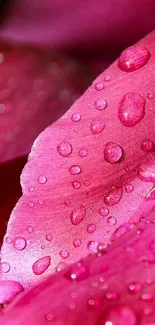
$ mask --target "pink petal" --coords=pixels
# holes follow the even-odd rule
[[[71,108],[65,115],[41,134],[34,143],[27,163],[22,174],[21,179],[23,194],[12,213],[8,226],[2,249],[2,261],[10,264],[10,271],[2,274],[1,279],[6,280],[14,280],[20,282],[25,288],[33,285],[53,272],[60,270],[69,264],[75,262],[89,253],[95,253],[100,242],[105,246],[111,241],[118,237],[142,216],[154,206],[154,201],[151,195],[154,187],[154,173],[155,153],[148,153],[142,150],[141,145],[146,137],[154,142],[154,104],[155,82],[154,72],[155,66],[155,31],[139,42],[137,46],[147,48],[149,59],[141,68],[137,69],[136,53],[130,58],[136,71],[126,73],[118,68],[117,61],[106,71],[97,78],[86,92]],[[107,162],[104,158],[104,151],[105,145],[110,142],[117,144],[115,148],[121,148],[122,152],[119,161]],[[32,265],[37,261],[48,256],[52,257],[49,266],[41,275],[34,274]],[[146,177],[142,180],[140,176],[141,170],[146,168]],[[124,118],[123,124],[119,116],[122,112]],[[102,82],[104,86],[102,90],[95,90],[100,88]],[[6,238],[10,238],[12,242],[8,244]],[[120,104],[123,108],[120,113]]]

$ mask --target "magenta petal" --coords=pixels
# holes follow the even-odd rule
[[[98,253],[85,259],[73,265],[68,269],[49,277],[48,279],[22,294],[11,304],[5,309],[0,319],[0,325],[10,325],[14,324],[21,325],[45,325],[49,324],[58,325],[73,325],[77,324],[86,325],[123,325],[127,324],[132,325],[153,325],[155,321],[155,242],[154,238],[155,216],[154,210],[142,220],[124,236],[110,246],[106,250],[98,246]]]
[[[147,48],[150,54],[150,58],[146,64],[132,72],[125,72],[119,69],[117,61],[105,72],[99,76],[85,93],[71,108],[65,115],[41,134],[34,143],[28,161],[21,176],[23,194],[12,213],[2,247],[2,261],[10,263],[10,271],[2,274],[1,279],[17,280],[25,287],[29,287],[53,272],[59,271],[67,265],[75,262],[91,253],[95,253],[100,245],[105,247],[108,243],[121,235],[127,229],[135,223],[148,211],[155,205],[154,200],[148,200],[149,195],[152,191],[154,184],[151,177],[147,183],[139,177],[139,170],[146,166],[149,171],[155,158],[155,153],[144,152],[141,147],[142,142],[147,138],[154,141],[154,108],[155,78],[154,74],[155,64],[155,33],[153,32],[136,45]],[[32,267],[37,260],[51,256],[50,264],[41,275],[36,275]],[[115,149],[119,150],[119,159],[105,160],[104,155],[104,150],[108,142],[116,144]],[[130,118],[130,126],[125,125],[121,121],[118,113],[122,100],[127,93],[131,95],[125,97],[129,99],[129,104],[125,102],[126,112],[123,105],[123,115]],[[11,243],[7,243],[7,238],[11,238]],[[131,119],[135,120],[131,127]],[[102,82],[105,88],[100,87]],[[135,56],[130,58],[135,60],[136,52]]]

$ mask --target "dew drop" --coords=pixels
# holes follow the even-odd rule
[[[31,186],[28,188],[29,192],[33,192],[34,190],[35,189]]]
[[[110,163],[114,164],[112,163],[117,163],[122,158],[123,152],[122,147],[117,144],[113,142],[109,142],[105,145],[104,152],[104,158],[106,162]]]
[[[14,239],[13,242],[14,247],[18,250],[23,250],[26,246],[27,245],[26,240],[22,237],[18,237]]]
[[[69,169],[70,174],[72,175],[76,175],[81,173],[81,169],[80,166],[76,165],[72,165]]]
[[[97,99],[94,103],[95,108],[98,110],[104,110],[106,108],[107,104],[106,100],[105,99],[100,97],[100,98]]]
[[[32,233],[33,231],[33,227],[32,226],[28,226],[27,229],[28,233]]]
[[[81,240],[79,239],[75,239],[73,242],[74,247],[77,248],[81,246]]]
[[[138,46],[131,46],[122,52],[119,59],[118,60],[118,67],[122,70],[126,72],[131,72],[136,70],[140,68],[145,65],[148,61],[150,57],[150,52],[145,48]]]
[[[142,292],[141,299],[148,302],[149,302],[153,301],[154,297],[152,293],[150,292],[144,292],[143,294]]]
[[[43,205],[44,204],[44,200],[40,199],[38,201],[39,205]]]
[[[51,234],[47,234],[46,236],[46,240],[50,242],[51,240],[52,242],[53,236]]]
[[[96,308],[100,308],[101,306],[101,300],[98,298],[96,298],[92,297],[94,298],[89,298],[88,301],[88,307],[91,308],[95,309]]]
[[[5,241],[7,244],[11,244],[12,243],[12,239],[10,237],[6,237],[5,240]]]
[[[98,92],[99,91],[103,90],[104,86],[105,85],[101,82],[96,82],[95,84],[95,88]]]
[[[93,119],[90,126],[90,129],[93,134],[98,134],[100,133],[104,130],[105,126],[105,122],[104,124],[103,120],[99,119]]]
[[[118,112],[118,116],[120,121],[124,126],[129,127],[133,127],[143,119],[145,114],[145,99],[141,96],[135,93],[131,92],[130,92],[125,95],[124,96],[120,104]]]
[[[145,139],[142,143],[141,145],[141,149],[146,152],[153,151],[154,149],[154,144],[150,139]]]
[[[6,262],[2,262],[1,264],[1,268],[3,273],[8,273],[10,270],[10,264]]]
[[[83,262],[79,262],[77,263],[72,265],[69,269],[64,275],[64,277],[68,279],[69,280],[73,281],[77,281],[78,282],[86,279],[87,277],[88,279],[89,273],[89,268],[82,263]]]
[[[73,122],[77,122],[81,120],[81,115],[78,113],[73,113],[71,117],[71,119]]]
[[[147,95],[147,98],[151,100],[154,98],[154,94],[151,92],[150,91]]]
[[[89,241],[87,245],[88,249],[90,253],[97,253],[98,251],[98,242],[96,241]]]
[[[129,193],[133,191],[134,187],[132,184],[127,184],[126,183],[125,188],[126,193]]]
[[[117,221],[115,217],[110,216],[109,218],[108,216],[107,223],[111,225],[115,225]]]
[[[67,267],[67,264],[64,262],[60,262],[56,267],[56,271],[59,272],[60,272]]]
[[[136,315],[133,309],[127,306],[120,306],[118,307],[111,307],[111,309],[107,310],[107,312],[105,311],[103,315],[100,319],[99,325],[126,325],[124,324],[133,325],[138,325],[139,323]]]
[[[69,142],[65,141],[63,141],[57,146],[57,150],[59,154],[63,157],[68,157],[72,152],[72,146]]]
[[[141,165],[139,166],[138,171],[138,175],[141,180],[147,182],[155,182],[155,154],[151,153],[153,154],[148,154],[145,158],[145,159]]]
[[[112,235],[110,240],[113,241],[125,234],[130,228],[130,224],[128,223],[124,223],[124,224],[117,228]]]
[[[109,82],[111,79],[112,78],[108,75],[104,77],[104,81]]]
[[[66,259],[69,257],[69,253],[67,251],[63,250],[64,251],[60,251],[59,254],[61,258]]]
[[[87,155],[87,150],[85,148],[81,148],[79,151],[79,156],[82,157],[86,157]]]
[[[104,207],[100,208],[98,212],[99,212],[99,214],[103,217],[107,216],[109,212],[109,209]]]
[[[78,225],[83,221],[86,214],[86,209],[84,205],[81,205],[77,207],[71,212],[70,219],[73,225]]]
[[[74,189],[78,189],[81,188],[81,183],[78,181],[74,181],[73,180],[72,185]]]
[[[122,197],[122,187],[114,187],[105,195],[104,200],[105,204],[109,205],[107,206],[112,206],[119,203]]]
[[[96,225],[93,223],[89,224],[87,226],[87,232],[90,233],[94,233],[96,229]]]
[[[133,294],[137,294],[141,292],[142,290],[142,284],[138,282],[134,282],[130,284],[128,288],[130,293]]]
[[[35,262],[34,263],[32,266],[33,273],[37,275],[40,275],[45,272],[50,265],[51,261],[51,257],[50,256],[47,256],[43,257],[39,259]]]
[[[90,184],[91,183],[87,180],[85,180],[84,183],[85,186],[89,186]]]
[[[46,314],[46,319],[49,323],[50,322],[54,320],[54,316],[52,314],[48,314],[47,316]]]
[[[28,204],[31,208],[32,207],[34,206],[34,203],[31,201],[29,201]]]
[[[38,178],[38,183],[41,184],[45,184],[47,181],[47,177],[44,175],[40,175]]]

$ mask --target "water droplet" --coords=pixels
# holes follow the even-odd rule
[[[34,206],[34,203],[31,201],[29,201],[28,204],[31,208],[32,207]]]
[[[107,223],[111,225],[115,225],[117,221],[115,217],[110,216],[109,218],[108,216]]]
[[[7,244],[11,244],[12,243],[12,239],[10,237],[6,237],[5,240],[5,241]]]
[[[88,301],[88,307],[91,308],[100,308],[101,306],[101,300],[98,298],[89,298]]]
[[[40,199],[38,201],[39,205],[43,205],[44,204],[44,200]]]
[[[133,309],[127,306],[121,306],[117,307],[110,307],[112,308],[104,312],[103,317],[100,318],[100,320],[99,324],[102,325],[126,325],[124,324],[133,325],[138,325],[139,323],[136,315]]]
[[[82,157],[86,157],[87,155],[87,150],[84,148],[83,148],[79,150],[79,156]]]
[[[50,265],[51,261],[51,257],[50,256],[47,256],[43,257],[39,259],[35,262],[34,263],[32,266],[32,271],[33,269],[34,274],[39,275],[40,275],[45,272]]]
[[[47,234],[46,236],[46,240],[50,242],[51,240],[52,242],[53,236],[51,234]]]
[[[57,150],[59,154],[63,157],[68,157],[72,152],[72,146],[69,142],[65,141],[63,141],[57,146]]]
[[[130,228],[130,224],[128,223],[124,223],[124,224],[117,228],[112,235],[110,240],[113,241],[125,234],[129,229]]]
[[[142,292],[141,299],[148,302],[149,302],[153,301],[154,297],[152,293],[150,292],[144,292],[143,294]]]
[[[96,225],[93,223],[89,224],[87,226],[87,232],[90,233],[94,233],[96,229]]]
[[[97,134],[101,133],[104,129],[105,127],[105,123],[100,119],[93,119],[90,126],[90,129],[93,134]]]
[[[90,252],[91,253],[97,253],[98,251],[98,242],[96,241],[89,241],[87,245],[88,249]]]
[[[148,61],[150,57],[150,52],[145,48],[138,46],[131,46],[122,52],[119,59],[118,60],[118,67],[122,70],[126,72],[131,72],[136,70],[140,68],[145,65]]]
[[[135,294],[137,294],[141,292],[142,290],[142,284],[138,282],[134,282],[130,284],[128,288],[130,293]]]
[[[81,173],[81,169],[80,166],[76,165],[72,165],[69,169],[70,174],[72,175],[76,175]]]
[[[61,258],[66,259],[69,257],[69,253],[67,251],[63,250],[64,251],[60,251],[59,254]]]
[[[27,245],[26,240],[22,237],[18,237],[14,239],[13,242],[14,247],[18,250],[23,250],[26,246]]]
[[[155,182],[155,154],[151,153],[153,154],[148,154],[145,158],[142,164],[139,166],[138,171],[138,175],[141,180],[147,182]]]
[[[106,100],[105,99],[100,97],[100,98],[97,99],[94,103],[95,108],[98,110],[104,110],[106,108],[107,104]]]
[[[73,180],[72,185],[74,189],[78,189],[81,188],[81,183],[78,181],[74,181]]]
[[[129,193],[133,191],[134,187],[132,184],[127,184],[126,183],[125,188],[126,193]]]
[[[28,226],[27,229],[28,233],[32,233],[33,231],[33,227],[32,226]]]
[[[141,149],[146,152],[153,151],[154,149],[154,144],[150,139],[145,139],[142,143],[141,145]]]
[[[109,82],[111,79],[112,78],[108,75],[104,77],[104,81]]]
[[[64,262],[60,262],[56,267],[56,271],[59,272],[66,268],[67,266],[68,265]]]
[[[8,273],[10,270],[10,264],[6,262],[2,262],[1,264],[2,272],[4,273]]]
[[[84,205],[80,205],[82,206],[79,206],[75,208],[74,209],[71,213],[70,218],[71,221],[73,225],[79,225],[83,220],[86,214],[86,209]]]
[[[122,147],[117,144],[113,142],[109,142],[105,145],[104,152],[104,160],[105,158],[106,162],[110,163],[114,164],[112,163],[117,163],[122,158],[123,152]]]
[[[84,183],[85,186],[89,186],[90,184],[91,183],[87,180],[85,180]]]
[[[71,119],[73,122],[77,122],[81,120],[81,115],[78,113],[73,113],[71,117]]]
[[[150,91],[147,95],[147,98],[151,100],[154,98],[154,94],[151,92]]]
[[[54,320],[54,316],[52,314],[48,314],[47,316],[46,314],[46,320],[49,321],[49,322]]]
[[[98,91],[102,90],[104,88],[104,84],[101,82],[96,82],[95,85],[95,89]]]
[[[78,263],[72,265],[69,269],[64,275],[64,277],[68,279],[68,280],[77,281],[78,281],[78,282],[86,279],[87,277],[88,279],[89,274],[89,270],[87,266],[85,266],[82,262],[78,262]]]
[[[112,206],[119,203],[122,197],[122,187],[116,187],[118,186],[114,187],[105,195],[104,200],[105,204],[110,205],[108,206]]]
[[[42,245],[40,246],[43,251],[45,249],[45,245],[44,244],[40,244]]]
[[[81,240],[79,239],[75,239],[73,242],[74,247],[77,248],[81,246]]]
[[[31,192],[35,191],[33,190],[35,189],[31,186],[27,189]]]
[[[100,208],[98,212],[99,212],[100,215],[104,217],[108,215],[109,211],[109,209],[104,207]]]
[[[44,175],[40,175],[38,178],[38,183],[41,184],[45,184],[47,181],[47,177]]]
[[[66,207],[70,206],[71,204],[72,203],[68,200],[67,199],[64,203]]]
[[[124,96],[120,104],[118,112],[118,116],[122,124],[127,127],[133,127],[143,119],[145,114],[145,99],[141,96],[135,93],[131,92],[130,92],[125,95]]]

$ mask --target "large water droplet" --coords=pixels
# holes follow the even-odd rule
[[[64,274],[64,277],[70,280],[75,281],[81,281],[86,279],[87,277],[88,279],[89,274],[89,270],[87,266],[86,266],[81,262],[79,262],[71,266],[69,270]]]
[[[9,302],[18,294],[22,291],[24,290],[22,286],[19,282],[6,280],[4,281],[0,281],[0,304],[4,304]]]
[[[18,250],[23,250],[26,246],[27,245],[26,240],[22,237],[18,237],[14,239],[13,242],[14,247]]]
[[[34,263],[32,266],[32,271],[33,269],[34,274],[39,275],[40,275],[45,272],[50,265],[51,261],[51,257],[50,256],[47,256],[43,257],[39,259],[35,262]]]
[[[145,65],[148,61],[150,57],[150,53],[146,48],[138,46],[132,46],[123,51],[118,60],[118,67],[122,70],[126,72],[131,72],[136,70],[140,68]]]
[[[90,129],[93,134],[98,134],[100,133],[104,130],[105,126],[105,122],[104,124],[103,120],[99,119],[93,119],[90,126]]]
[[[100,325],[127,325],[125,324],[132,325],[138,325],[139,323],[139,321],[133,309],[127,306],[121,306],[117,307],[110,307],[112,308],[106,311],[108,312],[104,312],[103,317],[101,317],[99,324]]]
[[[132,127],[134,126],[144,118],[145,114],[145,99],[141,96],[135,93],[131,92],[130,92],[125,95],[124,96],[120,104],[118,112],[118,116],[122,124],[127,127]]]
[[[97,99],[94,103],[95,108],[98,110],[104,110],[106,108],[107,104],[106,100],[105,99],[100,97],[100,98]]]
[[[45,184],[47,181],[47,177],[44,175],[39,175],[38,179],[38,183],[41,184]]]
[[[104,160],[105,158],[106,162],[111,163],[116,163],[122,158],[123,152],[122,147],[117,144],[113,142],[109,142],[105,145],[104,152]]]
[[[118,204],[122,197],[122,187],[114,186],[116,187],[114,187],[105,195],[104,200],[104,201],[107,205],[112,206],[116,204]]]
[[[147,182],[155,182],[155,155],[153,152],[152,154],[148,154],[145,158],[145,159],[141,165],[139,166],[138,171],[138,175],[141,180]]]
[[[57,146],[57,150],[59,154],[63,157],[68,157],[72,152],[72,146],[69,142],[65,141],[63,141]]]
[[[72,175],[76,175],[81,173],[81,169],[80,166],[76,165],[72,165],[69,169],[70,174]]]
[[[145,139],[142,143],[141,145],[141,149],[146,152],[153,151],[154,149],[154,144],[150,139]]]
[[[75,208],[74,209],[71,213],[70,218],[71,221],[73,225],[79,225],[83,220],[86,214],[86,209],[84,205],[80,205],[82,206],[79,206]]]

